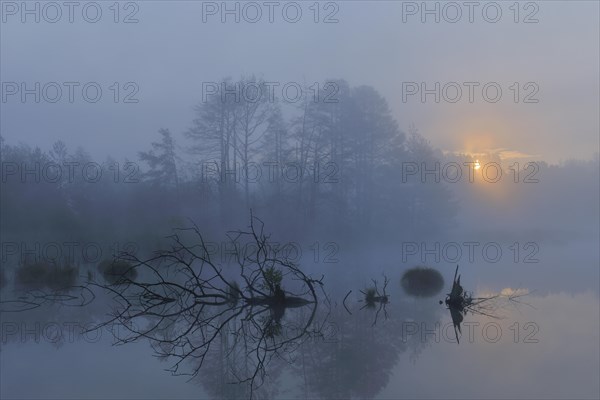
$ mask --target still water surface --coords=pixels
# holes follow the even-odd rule
[[[419,298],[409,296],[400,288],[400,276],[413,265],[394,262],[395,253],[340,257],[341,263],[327,266],[325,279],[329,305],[318,307],[312,325],[319,325],[320,335],[312,335],[283,349],[266,363],[264,383],[251,394],[256,398],[494,398],[598,398],[600,362],[598,267],[598,250],[593,242],[544,247],[538,264],[523,264],[504,259],[494,265],[463,262],[460,268],[461,284],[477,296],[489,296],[511,288],[529,292],[517,302],[498,303],[492,316],[468,313],[464,316],[460,344],[456,343],[450,311],[438,303],[451,288],[455,265],[428,263],[441,272],[445,281],[443,291],[433,297]],[[167,370],[175,362],[171,359],[159,359],[147,340],[115,346],[113,333],[106,327],[81,335],[74,326],[95,323],[107,317],[110,310],[109,296],[100,295],[87,307],[72,307],[50,304],[30,311],[2,313],[2,345],[0,356],[2,398],[154,398],[195,399],[248,397],[249,392],[233,382],[232,370],[243,371],[244,358],[233,343],[233,335],[221,334],[196,377],[173,376]],[[376,278],[381,291],[384,275],[390,279],[386,290],[390,301],[383,307],[365,308],[361,292]],[[286,310],[279,334],[291,334],[311,316],[310,306]],[[192,360],[184,364],[188,371],[197,367]],[[353,267],[370,259],[370,268]],[[15,294],[7,290],[2,292],[4,300]],[[346,298],[346,311],[343,300],[349,289],[353,292]]]

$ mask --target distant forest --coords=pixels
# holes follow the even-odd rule
[[[250,209],[266,223],[269,230],[284,235],[284,240],[326,235],[337,240],[377,239],[391,237],[418,237],[446,231],[456,225],[460,209],[467,203],[471,188],[463,183],[407,181],[402,177],[403,163],[433,164],[459,160],[435,149],[412,127],[405,133],[394,119],[386,100],[373,88],[366,86],[352,87],[342,79],[321,86],[318,93],[310,90],[303,100],[292,104],[266,96],[206,96],[196,108],[196,116],[186,133],[175,135],[167,129],[160,129],[152,143],[141,144],[137,160],[95,160],[81,147],[73,149],[66,142],[58,141],[49,150],[1,141],[2,180],[1,207],[3,240],[21,238],[28,240],[133,241],[152,247],[174,227],[188,226],[191,219],[205,231],[221,234],[228,229],[236,229],[247,225]],[[571,206],[590,208],[598,198],[581,199],[581,194],[590,193],[588,185],[598,185],[598,156],[592,162],[572,162],[555,168],[541,162],[540,183],[526,201],[521,197],[520,207],[532,210],[544,200],[561,207],[543,195],[557,185],[567,185],[573,193]],[[223,80],[228,87],[264,87],[265,81],[250,77],[236,82]]]

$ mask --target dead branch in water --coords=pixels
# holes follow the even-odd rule
[[[126,328],[127,335],[116,337],[117,343],[122,344],[148,338],[158,357],[176,360],[169,370],[174,374],[196,376],[214,344],[223,340],[223,335],[231,337],[233,348],[227,352],[243,358],[243,363],[250,366],[244,371],[232,371],[237,383],[247,383],[251,393],[264,382],[265,368],[273,357],[283,358],[308,337],[320,335],[321,324],[313,324],[320,298],[324,296],[322,278],[316,279],[307,275],[295,264],[269,246],[262,221],[251,215],[249,230],[232,232],[228,235],[232,247],[236,249],[233,266],[222,266],[213,260],[207,244],[196,225],[178,230],[171,236],[172,244],[170,249],[158,253],[148,260],[141,260],[132,254],[124,253],[119,258],[133,267],[137,274],[122,275],[118,285],[96,285],[113,294],[116,304],[111,318],[94,328],[117,324]],[[311,311],[290,325],[284,318],[286,310],[309,306]],[[249,254],[244,254],[241,250],[246,239],[256,248]],[[191,371],[184,371],[183,364],[192,362]],[[191,235],[191,242],[183,237]]]
[[[377,303],[379,304],[376,313],[372,326],[376,325],[380,312],[383,310],[385,318],[387,321],[388,315],[386,307],[389,302],[389,296],[386,291],[387,286],[389,282],[387,276],[383,275],[384,279],[383,287],[381,292],[379,292],[378,284],[377,280],[372,280],[373,286],[369,288],[365,291],[361,290],[360,292],[365,296],[365,305],[360,309],[369,308],[375,308]]]

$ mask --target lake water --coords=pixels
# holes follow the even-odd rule
[[[456,341],[450,310],[438,303],[451,288],[455,265],[441,260],[426,263],[440,271],[445,280],[444,289],[432,298],[409,297],[400,287],[400,277],[405,270],[419,263],[412,259],[402,263],[398,254],[388,250],[339,255],[339,263],[308,267],[316,271],[325,268],[325,289],[329,302],[322,295],[310,328],[320,330],[268,355],[259,387],[251,395],[256,398],[483,398],[598,398],[600,362],[598,266],[598,243],[580,241],[564,244],[540,243],[537,263],[515,263],[511,253],[496,263],[461,260],[460,271],[462,287],[480,297],[518,289],[530,293],[516,301],[496,301],[492,316],[468,313],[464,317],[459,345]],[[195,399],[249,397],[248,388],[235,382],[234,370],[241,374],[253,367],[252,330],[243,345],[236,341],[231,326],[217,337],[196,377],[176,376],[165,370],[173,366],[174,359],[159,359],[147,339],[115,346],[113,333],[107,327],[81,335],[77,327],[108,319],[110,296],[100,295],[84,308],[51,303],[27,312],[2,312],[2,344],[0,356],[2,398],[140,398]],[[272,343],[292,334],[308,320],[312,309],[311,305],[286,310]],[[361,293],[376,279],[381,292],[384,276],[390,280],[386,290],[390,302],[367,308]],[[188,372],[197,367],[194,359],[183,362],[181,372]],[[4,301],[17,294],[7,290],[2,292]],[[264,316],[255,316],[264,329]]]

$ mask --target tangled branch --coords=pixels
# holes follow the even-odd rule
[[[94,328],[117,324],[126,328],[126,334],[116,336],[116,344],[122,344],[148,338],[158,357],[174,359],[174,364],[169,369],[173,374],[197,376],[214,344],[223,341],[225,335],[232,344],[228,352],[244,358],[249,369],[231,368],[237,383],[247,383],[251,392],[264,382],[266,365],[273,357],[284,358],[309,337],[318,335],[321,325],[314,323],[319,298],[324,296],[322,278],[315,279],[306,275],[296,264],[272,249],[268,242],[269,236],[264,233],[264,223],[252,215],[249,230],[228,233],[230,243],[234,250],[235,265],[220,265],[213,261],[207,245],[197,226],[178,230],[171,236],[172,244],[169,250],[159,252],[149,259],[141,260],[131,253],[120,254],[119,261],[128,263],[130,270],[126,269],[116,284],[94,284],[114,295],[115,306],[109,319]],[[310,312],[297,323],[285,318],[286,310],[310,306]],[[255,250],[243,253],[242,246],[247,239],[253,244]],[[183,368],[185,363],[194,364],[189,372]],[[191,242],[185,239],[191,235]]]

